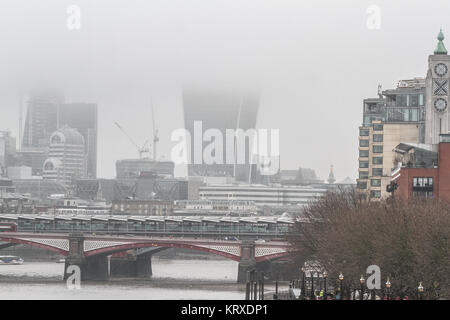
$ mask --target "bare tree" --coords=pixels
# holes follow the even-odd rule
[[[425,288],[424,296],[429,299],[450,298],[450,281],[448,275],[450,271],[450,205],[439,201],[422,199],[408,202],[387,200],[367,202],[359,200],[354,191],[328,193],[328,194],[308,206],[305,211],[306,221],[297,222],[292,233],[287,237],[293,246],[292,257],[297,265],[302,265],[305,261],[316,260],[336,278],[341,271],[345,276],[346,287],[360,288],[359,279],[369,265],[377,265],[381,268],[383,284],[390,277],[392,295],[417,297],[417,288],[420,280]]]

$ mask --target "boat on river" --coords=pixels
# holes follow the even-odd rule
[[[19,265],[23,264],[24,260],[21,257],[8,255],[6,256],[0,256],[0,265]]]

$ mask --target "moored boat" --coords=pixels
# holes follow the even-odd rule
[[[24,260],[21,258],[17,256],[0,256],[0,265],[19,265],[23,264]]]

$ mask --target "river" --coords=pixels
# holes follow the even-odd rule
[[[148,279],[115,279],[104,282],[83,282],[80,289],[68,289],[62,278],[64,267],[64,263],[46,262],[26,262],[22,265],[0,265],[0,299],[56,299],[61,300],[98,299],[103,300],[108,299],[123,299],[172,300],[184,299],[201,300],[239,300],[245,298],[245,285],[236,283],[238,266],[237,262],[226,260],[195,260],[165,259],[152,259],[153,276]]]

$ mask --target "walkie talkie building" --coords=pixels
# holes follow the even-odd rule
[[[246,130],[255,129],[259,105],[259,96],[254,93],[246,93],[230,91],[193,88],[185,88],[183,91],[183,101],[185,128],[194,138],[194,123],[201,122],[203,132],[209,129],[218,129],[222,134],[225,140],[227,129],[235,130],[238,129]],[[216,164],[196,163],[193,162],[188,164],[188,176],[197,176],[234,177],[236,180],[248,182],[256,171],[256,165],[251,165],[251,159],[248,157],[250,145],[248,140],[245,147],[246,155],[245,164],[230,164],[225,161],[227,157],[226,142],[223,143],[223,163]],[[210,142],[203,142],[202,147],[202,152],[209,143]],[[194,155],[194,143],[191,143],[191,155]]]

